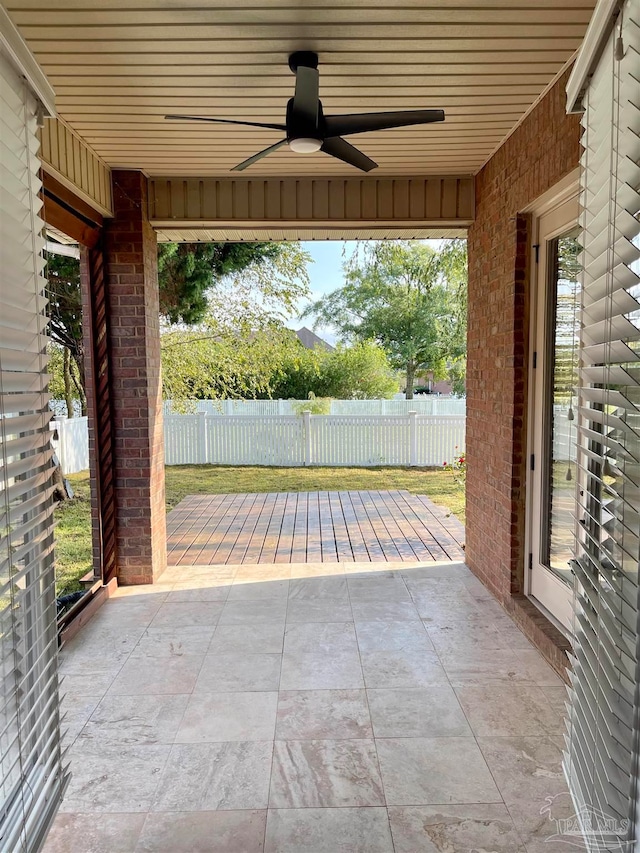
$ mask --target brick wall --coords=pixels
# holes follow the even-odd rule
[[[476,177],[476,219],[469,233],[469,314],[467,390],[467,517],[466,550],[468,565],[508,608],[523,591],[526,460],[526,417],[529,285],[529,218],[520,214],[523,209],[579,165],[579,117],[565,115],[565,76],[557,83]]]
[[[166,567],[166,530],[159,318],[159,298],[157,282],[157,247],[155,234],[147,219],[147,179],[142,173],[134,171],[113,171],[114,218],[105,223],[104,243],[110,319],[113,416],[116,458],[117,528],[118,581],[123,584],[151,583]]]

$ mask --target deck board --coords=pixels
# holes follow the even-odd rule
[[[168,565],[228,565],[269,563],[370,562],[397,562],[464,561],[464,526],[444,508],[433,504],[428,497],[398,490],[383,491],[318,492],[209,495],[189,495],[169,514],[167,521]]]

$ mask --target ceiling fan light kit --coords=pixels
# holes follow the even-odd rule
[[[166,115],[166,119],[230,124],[279,130],[285,133],[285,137],[235,166],[231,171],[241,171],[287,144],[294,153],[307,154],[321,151],[367,173],[377,167],[377,163],[341,137],[350,135],[413,125],[421,125],[444,121],[444,110],[414,110],[325,116],[319,96],[318,55],[309,51],[297,51],[289,56],[289,67],[296,76],[294,97],[287,102],[286,119],[285,124],[278,124],[182,115]]]

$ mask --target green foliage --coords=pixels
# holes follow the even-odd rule
[[[316,415],[330,415],[332,398],[316,397],[311,391],[308,400],[296,402],[293,407],[296,414],[301,415],[306,411]]]
[[[444,461],[443,466],[444,470],[448,472],[452,475],[454,481],[459,487],[464,488],[466,483],[467,463],[465,451],[460,452],[459,448],[456,446],[456,453],[450,462]]]
[[[349,347],[339,346],[335,351],[327,354],[322,361],[319,386],[322,395],[339,399],[380,399],[391,398],[400,389],[397,379],[383,348],[372,341],[360,341]]]
[[[229,310],[237,312],[256,305],[256,294],[260,296],[259,303],[269,308],[289,312],[299,297],[307,294],[308,282],[306,266],[311,257],[296,244],[280,243],[216,243],[180,244],[168,243],[158,245],[158,275],[160,294],[160,312],[173,324],[181,322],[190,325],[202,322],[211,311],[213,301],[226,317]]]
[[[346,341],[375,341],[387,352],[392,366],[406,371],[407,398],[412,397],[416,371],[432,371],[436,379],[446,376],[446,362],[461,358],[464,352],[464,329],[466,325],[466,257],[463,241],[455,241],[439,254],[424,243],[401,241],[368,242],[362,250],[358,248],[344,266],[345,284],[309,307],[304,315],[316,317],[316,322],[336,326]]]

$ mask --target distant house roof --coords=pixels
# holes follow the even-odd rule
[[[330,352],[334,351],[335,348],[321,338],[312,331],[306,327],[303,327],[295,332],[295,333],[304,347],[311,350],[318,348],[323,349]]]

